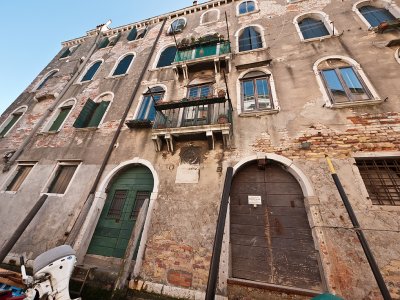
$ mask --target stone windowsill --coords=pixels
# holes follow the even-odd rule
[[[54,135],[58,134],[60,130],[56,130],[58,131],[45,131],[39,132],[35,135],[41,136],[50,135]]]
[[[87,127],[83,128],[75,128],[75,131],[78,132],[93,131],[95,131],[99,129],[99,127]]]
[[[250,54],[258,52],[266,51],[269,49],[265,47],[261,47],[263,48],[251,49],[253,50],[240,51],[236,51],[235,54],[238,55],[243,55]]]
[[[333,104],[332,105],[328,107],[332,109],[337,109],[344,108],[360,106],[367,105],[376,105],[381,103],[385,101],[381,99],[375,99],[373,100],[366,100],[350,102]]]
[[[259,111],[247,112],[243,112],[239,114],[239,117],[260,117],[265,115],[269,115],[276,114],[281,110],[278,109],[273,109],[269,110]]]

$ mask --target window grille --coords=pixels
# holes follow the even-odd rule
[[[139,191],[136,193],[136,197],[134,206],[130,216],[131,219],[136,220],[139,214],[140,210],[143,205],[144,201],[150,197],[150,192],[146,191]]]
[[[400,158],[375,158],[371,159],[356,159],[356,164],[359,170],[371,200],[374,205],[400,205]]]
[[[121,218],[121,216],[128,194],[128,190],[116,190],[113,197],[107,216],[112,218],[119,219]]]

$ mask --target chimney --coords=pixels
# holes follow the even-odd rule
[[[194,1],[193,2],[193,6],[197,5],[198,3],[198,1],[196,0]]]

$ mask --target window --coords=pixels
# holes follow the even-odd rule
[[[183,126],[192,126],[203,125],[208,124],[209,116],[209,105],[200,105],[196,106],[190,106],[185,108],[183,113],[184,117],[183,118]],[[208,84],[193,86],[188,88],[187,98],[191,100],[199,100],[206,99],[213,95],[213,89],[212,85]]]
[[[46,85],[47,81],[53,77],[58,71],[59,70],[53,70],[51,71],[45,75],[43,80],[40,83],[36,89],[36,90],[40,90],[41,89]]]
[[[50,132],[56,132],[60,130],[65,122],[71,111],[75,103],[75,100],[69,100],[65,102],[58,108],[56,117],[49,123],[51,124],[48,130]]]
[[[88,99],[81,111],[73,126],[73,127],[78,128],[98,127],[103,119],[109,105],[111,101],[109,95],[102,96],[97,102],[90,99]]]
[[[255,3],[254,1],[247,1],[240,3],[238,7],[238,11],[239,15],[249,13],[255,11],[256,8]]]
[[[174,60],[176,55],[177,49],[175,46],[171,46],[163,50],[161,54],[156,67],[159,68],[169,66],[173,63]]]
[[[331,35],[325,26],[325,24],[320,20],[319,20],[312,18],[307,17],[298,22],[298,24],[304,39],[308,39],[321,37]]]
[[[140,31],[139,32],[136,39],[137,40],[144,38],[148,31],[148,28],[147,27],[142,30]]]
[[[137,29],[136,28],[135,26],[130,32],[127,37],[127,38],[128,41],[132,41],[136,40],[138,33]]]
[[[179,19],[175,20],[174,20],[171,24],[167,31],[167,34],[171,34],[170,35],[182,32],[186,25],[186,19],[182,18]]]
[[[108,37],[104,37],[106,38],[103,38],[98,47],[98,49],[101,49],[107,47],[109,45],[110,41]]]
[[[383,8],[376,7],[369,5],[365,5],[367,6],[363,6],[358,9],[362,16],[367,20],[371,27],[375,27],[382,23],[382,22],[395,20],[396,19],[387,9]]]
[[[66,191],[78,166],[79,165],[75,164],[60,163],[58,166],[54,176],[49,186],[48,185],[47,193],[58,194],[64,194]]]
[[[72,55],[72,54],[76,49],[76,47],[77,49],[79,45],[75,45],[77,46],[68,47],[63,53],[60,57],[60,59],[65,58],[66,58]]]
[[[220,14],[219,10],[215,9],[212,9],[208,11],[204,13],[203,13],[200,19],[200,23],[203,24],[205,24],[218,21],[219,20],[219,16]]]
[[[356,70],[349,64],[339,59],[330,59],[319,65],[319,70],[330,98],[333,104],[338,103],[344,103],[352,101],[369,100],[371,96]]]
[[[400,205],[400,158],[364,158],[366,159],[357,158],[356,163],[369,195],[369,197],[374,205]]]
[[[165,90],[161,87],[157,86],[150,89],[143,95],[143,99],[139,110],[136,119],[139,120],[147,120],[154,121],[156,112],[154,107],[154,103],[155,103],[162,100],[164,96],[165,92]]]
[[[16,124],[21,118],[26,111],[27,107],[25,106],[20,108],[19,108],[10,114],[10,115],[0,127],[0,138],[1,138],[5,137]]]
[[[128,71],[130,67],[133,60],[134,56],[133,54],[127,54],[129,55],[125,55],[122,59],[119,60],[118,64],[113,73],[112,76],[116,76],[126,74]]]
[[[7,185],[6,190],[6,191],[10,191],[14,192],[18,191],[22,184],[25,180],[28,175],[32,169],[34,165],[19,165],[15,174],[15,175],[9,184]]]
[[[241,82],[242,112],[248,112],[262,110],[269,110],[274,109],[274,107],[271,94],[271,90],[269,80],[269,76],[262,72],[250,72],[244,76],[241,80]]]
[[[262,39],[260,33],[256,30],[254,26],[252,26],[244,28],[239,37],[239,52],[251,50],[262,48]]]
[[[95,75],[99,68],[102,63],[102,61],[98,61],[94,63],[93,63],[88,69],[83,77],[82,76],[81,82],[89,81],[93,79],[94,75]]]

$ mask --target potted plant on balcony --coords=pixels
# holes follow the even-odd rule
[[[227,115],[225,114],[219,114],[218,118],[217,119],[217,123],[220,124],[224,124],[229,123],[229,120]]]
[[[226,94],[226,91],[224,89],[220,89],[219,91],[218,89],[218,97],[221,98],[225,98]]]

